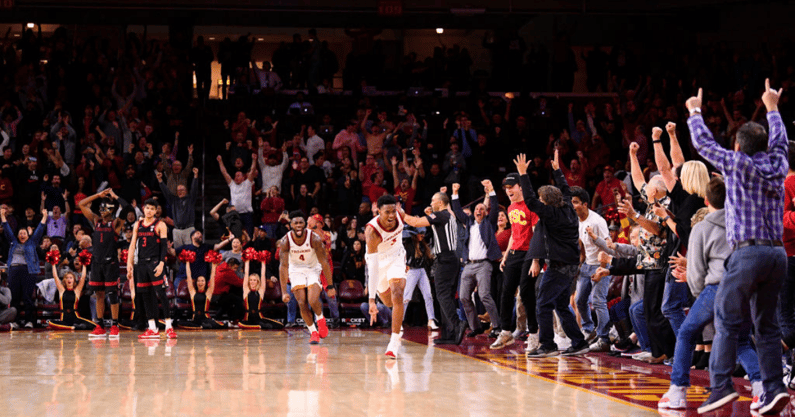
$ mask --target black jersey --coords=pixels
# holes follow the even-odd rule
[[[202,292],[196,292],[194,296],[192,301],[194,314],[193,321],[196,322],[206,319],[206,313],[208,302],[207,298],[206,293]]]
[[[65,290],[62,296],[60,301],[62,313],[61,314],[61,321],[63,321],[71,323],[75,321],[76,319],[77,298],[74,290]]]
[[[261,318],[259,313],[260,301],[260,297],[258,292],[254,291],[250,291],[246,300],[246,315],[245,320],[256,320]]]
[[[117,250],[117,236],[113,225],[114,221],[106,222],[102,222],[101,220],[95,223],[92,240],[93,246],[93,259],[98,262],[112,261],[116,258]]]
[[[140,220],[138,224],[137,245],[137,254],[139,260],[154,260],[165,261],[160,258],[160,238],[156,231],[159,219],[156,219],[153,223],[148,226],[144,225],[144,220]]]

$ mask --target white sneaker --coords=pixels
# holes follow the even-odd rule
[[[34,324],[31,322],[29,321],[25,323],[24,327],[28,329],[32,329],[34,328]]]
[[[496,340],[489,348],[492,349],[501,349],[514,343],[515,340],[511,333],[507,331],[502,331]]]
[[[9,324],[12,330],[16,330],[20,328],[19,324],[15,322],[14,322],[9,323]]]
[[[686,391],[688,387],[671,385],[668,391],[666,392],[658,403],[658,408],[681,409],[687,408]]]
[[[528,335],[525,351],[526,352],[528,353],[538,349],[539,345],[539,340],[538,333],[532,333]]]
[[[439,328],[435,321],[436,320],[430,319],[427,324],[428,329],[433,331],[435,330],[439,330]]]
[[[750,406],[750,410],[755,411],[762,407],[762,402],[761,397],[764,391],[763,381],[751,381],[752,389],[752,402]]]
[[[640,361],[645,361],[650,359],[654,356],[649,352],[644,351],[636,354],[632,355],[632,359]]]
[[[602,339],[598,339],[597,341],[589,346],[589,352],[595,353],[596,352],[609,352],[610,350],[610,343]]]
[[[397,359],[398,350],[400,345],[399,342],[394,342],[390,341],[389,345],[388,343],[387,349],[385,353],[385,356],[390,359]]]

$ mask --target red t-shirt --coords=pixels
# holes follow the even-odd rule
[[[410,214],[412,210],[414,197],[415,197],[415,190],[409,187],[406,191],[402,191],[404,190],[399,186],[395,188],[394,193],[395,197],[400,197],[403,201],[403,208],[406,213]]]
[[[508,248],[509,240],[511,236],[511,229],[507,229],[500,232],[496,232],[495,237],[501,252],[505,252]]]
[[[792,200],[795,198],[795,175],[787,177],[784,184],[785,188],[784,211],[784,229],[782,238],[787,255],[788,256],[795,256],[795,205]]]
[[[511,224],[511,236],[513,239],[510,249],[513,250],[527,251],[529,247],[529,243],[533,235],[533,228],[539,219],[537,215],[531,211],[527,207],[524,201],[520,201],[510,205],[508,209],[508,218]]]
[[[614,195],[614,190],[618,190],[622,198],[626,197],[626,192],[623,186],[623,182],[614,177],[607,181],[603,180],[597,185],[596,190],[600,197],[602,205],[607,206],[615,205],[616,203]]]
[[[379,199],[378,198],[387,193],[386,189],[380,186],[376,185],[371,185],[367,193],[368,197],[369,197],[371,202],[375,202]]]

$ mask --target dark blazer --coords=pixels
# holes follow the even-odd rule
[[[526,257],[530,259],[535,259],[555,261],[567,264],[579,264],[579,221],[571,202],[571,193],[563,172],[559,169],[552,172],[556,185],[562,192],[564,203],[562,207],[547,206],[538,199],[527,174],[521,176],[520,179],[524,200],[528,208],[539,216],[539,221],[536,226]]]
[[[499,209],[498,199],[496,195],[489,197],[489,215],[478,225],[481,238],[487,249],[487,258],[493,261],[501,260],[502,254],[496,240],[495,233]],[[469,239],[470,235],[469,231],[472,226],[477,224],[473,215],[466,216],[461,206],[460,199],[451,199],[451,207],[459,222],[466,226],[466,236],[465,243],[463,250],[463,261],[467,262],[469,258],[468,247]]]

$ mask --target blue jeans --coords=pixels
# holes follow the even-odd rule
[[[322,290],[319,297],[321,301],[325,301],[328,305],[329,309],[330,317],[334,319],[339,319],[339,310],[337,297],[329,297],[326,290]],[[292,303],[292,298],[291,301]]]
[[[780,292],[779,299],[779,318],[782,334],[782,339],[790,349],[795,348],[795,256],[788,258],[788,264],[787,273]]]
[[[290,301],[287,304],[287,323],[294,323],[296,322],[298,306],[297,301],[295,297],[291,291],[291,285],[289,282],[286,287],[287,293],[290,297]]]
[[[715,323],[716,333],[710,358],[710,376],[713,389],[722,389],[733,386],[732,376],[737,358],[738,345],[748,343],[748,335],[753,321],[760,371],[765,393],[785,392],[781,362],[782,349],[780,340],[781,336],[776,313],[779,293],[787,270],[787,259],[785,250],[781,247],[749,246],[734,251],[726,261],[726,272],[716,294],[715,311]]]
[[[553,310],[557,313],[561,325],[565,333],[571,341],[571,346],[580,346],[584,341],[584,337],[576,322],[576,318],[569,308],[570,290],[573,279],[577,276],[577,265],[561,265],[559,266],[550,266],[538,279],[536,307],[539,330],[538,330],[540,346],[546,349],[557,349],[554,337]]]
[[[715,297],[718,290],[718,284],[707,285],[699,295],[686,318],[680,327],[678,331],[670,384],[678,386],[690,386],[689,372],[693,353],[696,343],[704,328],[714,320],[714,311]],[[738,345],[739,360],[748,374],[751,381],[756,381],[761,379],[757,355],[749,343],[749,338],[745,337],[743,342]]]
[[[411,268],[407,273],[405,290],[404,291],[404,317],[405,319],[406,308],[411,300],[416,287],[419,287],[425,303],[426,314],[429,320],[435,320],[435,317],[432,292],[428,276],[424,268]]]
[[[607,305],[607,295],[611,280],[610,276],[603,277],[598,283],[594,283],[590,277],[594,274],[599,265],[592,265],[584,264],[580,267],[576,291],[576,304],[581,317],[583,331],[589,333],[594,330],[594,325],[589,305],[589,298],[596,313],[598,321],[598,325],[596,328],[598,337],[609,342],[608,325],[610,321]]]
[[[666,279],[664,288],[662,310],[663,315],[667,318],[670,323],[674,333],[678,335],[679,329],[685,320],[685,314],[684,310],[689,302],[690,291],[687,283],[677,282],[675,278],[671,275],[671,270],[669,269],[666,275]]]
[[[644,305],[643,300],[631,305],[629,310],[630,312],[630,318],[634,332],[637,336],[640,347],[643,351],[650,352],[651,350],[646,321],[644,313]]]

